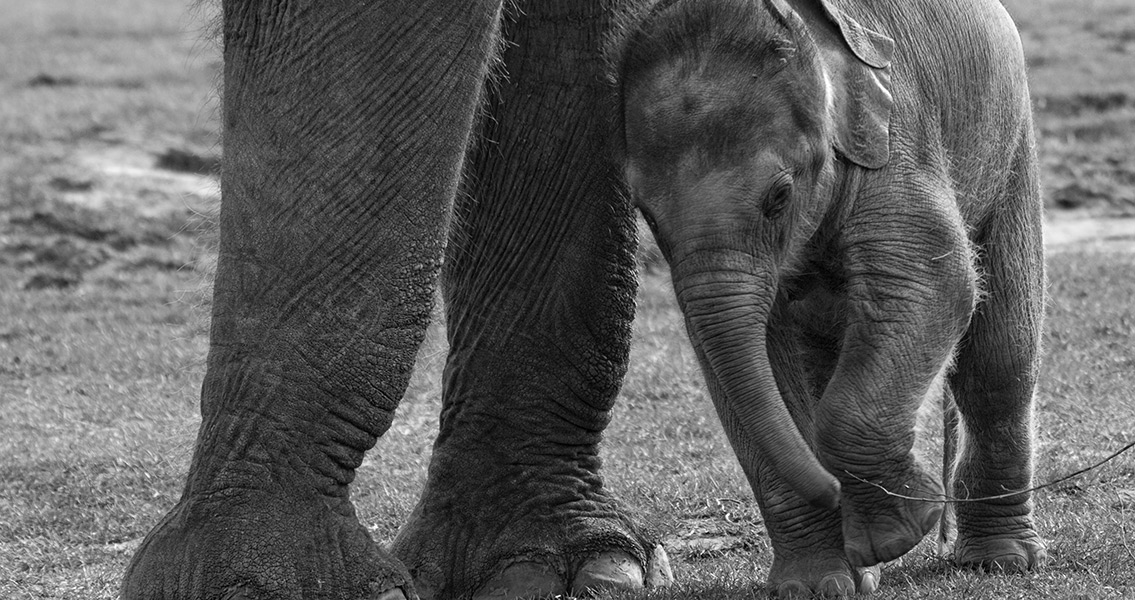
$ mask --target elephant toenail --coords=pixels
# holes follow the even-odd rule
[[[663,546],[660,544],[654,547],[650,559],[649,572],[645,583],[649,587],[657,588],[662,587],[668,587],[673,583],[674,579],[669,560],[668,555]]]
[[[877,566],[859,570],[859,583],[858,592],[861,594],[870,594],[874,592],[878,589],[881,572]]]
[[[553,567],[545,563],[530,561],[522,561],[511,564],[481,587],[473,596],[473,600],[515,600],[541,598],[566,594],[567,590],[562,577]]]
[[[781,583],[777,588],[777,597],[781,599],[796,599],[813,598],[812,590],[801,582],[796,580],[792,580]]]
[[[375,600],[406,600],[407,597],[401,588],[394,588],[384,592],[378,596],[373,599]]]
[[[640,589],[644,587],[644,575],[643,568],[635,558],[623,551],[610,551],[601,553],[589,559],[581,566],[574,579],[572,589],[572,596],[583,596],[589,592],[604,589]]]
[[[817,595],[824,598],[844,598],[855,594],[855,586],[851,579],[847,574],[842,573],[837,575],[828,575],[821,580],[817,589]]]
[[[1023,573],[1028,571],[1028,558],[1019,554],[1007,554],[998,557],[992,560],[989,566],[989,571],[997,573]]]

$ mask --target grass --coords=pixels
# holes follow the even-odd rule
[[[212,88],[218,66],[216,48],[199,40],[203,25],[176,0],[116,0],[94,4],[47,0],[7,7],[0,35],[0,234],[0,457],[0,598],[113,598],[126,563],[140,539],[178,497],[196,432],[199,388],[207,346],[206,325],[216,183],[194,171],[215,162],[219,149]],[[702,384],[663,270],[652,270],[643,276],[631,366],[604,448],[607,484],[632,505],[655,519],[665,536],[679,584],[653,598],[759,598],[772,553],[761,520]],[[1029,57],[1046,186],[1056,215],[1075,211],[1114,215],[1135,213],[1135,60],[1135,8],[1126,0],[1101,0],[1071,4],[1054,0],[1006,0],[1022,28]],[[1130,393],[1135,363],[1135,254],[1071,249],[1050,256],[1051,299],[1046,362],[1038,400],[1037,481],[1048,481],[1093,462],[1135,437],[1135,404]],[[955,570],[925,544],[887,569],[878,598],[1135,598],[1135,457],[1128,454],[1091,473],[1037,493],[1037,523],[1049,543],[1050,563],[1044,571],[1023,576],[991,576]],[[353,494],[362,517],[379,540],[391,540],[421,488],[436,426],[444,335],[434,324],[396,423],[362,465]]]

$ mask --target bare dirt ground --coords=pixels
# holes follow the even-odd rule
[[[1104,217],[1069,212],[1051,217],[1046,223],[1045,236],[1046,249],[1048,253],[1062,252],[1078,248],[1087,248],[1104,252],[1135,252],[1135,217]]]

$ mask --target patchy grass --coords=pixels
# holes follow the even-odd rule
[[[173,270],[187,264],[203,267],[209,240],[209,218],[217,201],[216,184],[202,173],[186,173],[186,168],[208,168],[219,154],[214,85],[220,62],[213,44],[202,41],[202,19],[193,19],[182,0],[116,0],[94,3],[53,0],[8,6],[0,23],[0,88],[4,96],[0,113],[0,264],[17,268],[22,285],[35,288],[68,288],[101,268],[142,268],[149,264]]]
[[[216,48],[199,40],[202,27],[177,0],[114,0],[96,3],[45,0],[6,7],[0,26],[0,90],[0,281],[0,508],[0,598],[112,598],[136,544],[179,496],[198,423],[198,397],[205,353],[216,187],[202,172],[214,168],[219,152],[212,88],[218,64]],[[631,366],[605,446],[607,482],[617,493],[657,521],[667,539],[679,585],[650,598],[759,598],[772,553],[760,517],[707,398],[662,266],[644,275]],[[1135,99],[1135,6],[1127,0],[1006,0],[1023,31],[1036,101],[1045,181],[1054,207],[1115,215],[1135,213]],[[1130,392],[1135,363],[1134,253],[1103,254],[1066,248],[1052,257],[1048,354],[1038,402],[1037,480],[1048,481],[1099,459],[1135,435],[1135,405]],[[1129,454],[1090,474],[1037,494],[1038,525],[1050,544],[1050,565],[1040,573],[1008,578],[956,571],[925,544],[887,569],[878,598],[1135,598],[1135,461]],[[437,421],[444,335],[436,324],[421,352],[415,377],[394,426],[362,465],[353,494],[361,515],[379,540],[391,540],[422,486]],[[653,264],[659,257],[646,246],[643,260]]]

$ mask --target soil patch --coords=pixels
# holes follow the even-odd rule
[[[1103,252],[1135,253],[1135,217],[1103,217],[1067,211],[1052,211],[1045,225],[1045,236],[1046,252],[1051,253],[1088,249]]]
[[[209,163],[207,156],[179,149],[179,170],[168,169],[171,151],[154,152],[123,144],[91,143],[76,147],[12,187],[13,200],[0,217],[0,264],[14,267],[24,275],[23,290],[75,287],[96,270],[111,279],[146,268],[165,270],[187,268],[208,270],[212,265],[210,246],[216,231],[211,222],[219,201],[219,187],[214,177],[189,171]]]

